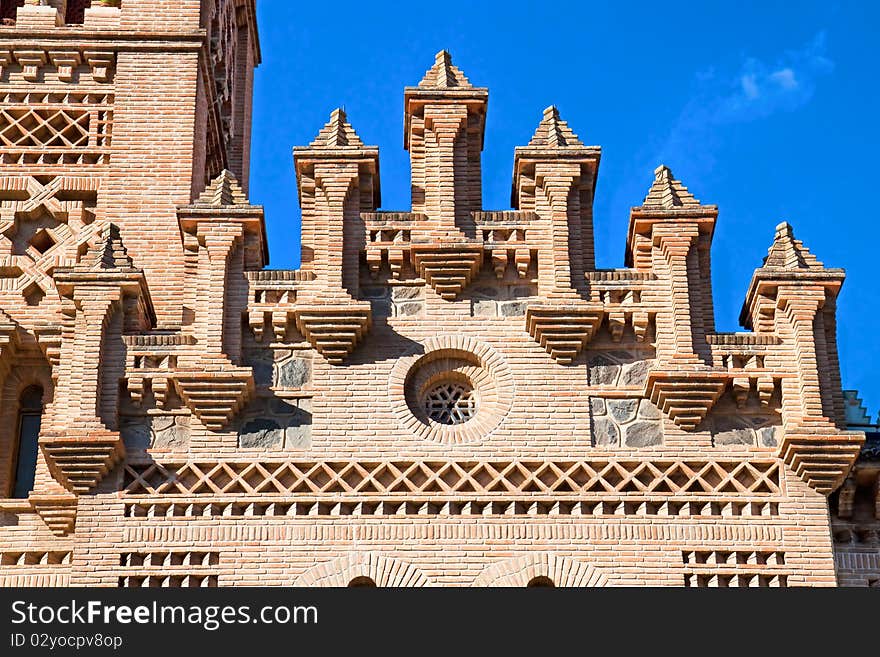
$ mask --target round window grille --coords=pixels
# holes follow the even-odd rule
[[[468,384],[460,382],[445,382],[430,389],[425,395],[424,401],[426,415],[432,420],[438,423],[448,425],[457,425],[465,423],[474,417],[477,411],[477,402],[473,387]]]

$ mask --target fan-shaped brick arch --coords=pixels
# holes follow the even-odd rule
[[[534,577],[548,577],[556,587],[602,587],[610,585],[604,573],[593,565],[570,558],[548,553],[539,553],[535,554],[527,554],[494,563],[484,570],[472,584],[476,587],[525,587]]]
[[[359,577],[369,578],[379,587],[418,587],[433,586],[434,582],[409,563],[375,553],[367,553],[352,553],[336,559],[322,563],[303,573],[295,582],[295,586],[310,587],[347,587],[352,580]]]

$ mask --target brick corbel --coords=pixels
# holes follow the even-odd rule
[[[86,50],[83,55],[90,68],[93,79],[97,82],[110,82],[114,72],[116,61],[116,53],[111,51],[92,51]]]
[[[314,250],[303,270],[313,277],[298,284],[294,306],[280,305],[275,309],[260,306],[259,314],[271,313],[275,322],[293,322],[311,346],[331,364],[341,364],[368,332],[372,322],[371,305],[367,302],[358,301],[360,256],[366,245],[366,237],[360,212],[373,211],[379,202],[378,171],[378,150],[374,147],[364,146],[348,123],[343,110],[335,110],[324,128],[309,146],[295,149],[294,153],[303,219],[304,242]]]
[[[38,81],[41,68],[47,63],[47,53],[42,50],[15,50],[14,55],[16,60],[22,67],[22,74],[25,80],[29,82],[34,82]]]
[[[81,55],[79,51],[73,50],[71,51],[50,51],[48,54],[52,64],[56,67],[59,80],[66,82],[72,82],[74,78],[74,73],[76,69],[80,64],[82,60]]]
[[[865,439],[864,432],[839,430],[823,410],[815,330],[815,318],[825,303],[827,291],[821,283],[810,284],[805,280],[795,284],[782,284],[776,290],[776,314],[777,332],[781,335],[795,365],[795,377],[782,380],[782,406],[784,433],[779,449],[780,456],[789,467],[814,489],[828,496],[843,482],[857,458]]]
[[[117,406],[112,396],[115,389],[114,382],[104,385],[105,367],[103,352],[114,317],[126,313],[115,326],[119,343],[126,327],[142,330],[156,322],[143,272],[134,267],[123,246],[118,228],[110,223],[102,232],[100,243],[86,254],[80,263],[72,267],[57,269],[54,273],[55,284],[63,302],[63,322],[55,397],[47,412],[39,442],[51,475],[67,491],[75,495],[87,494],[124,457],[124,447],[117,430]]]

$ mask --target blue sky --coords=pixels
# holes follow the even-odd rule
[[[875,155],[880,149],[880,87],[876,83],[880,51],[876,32],[880,19],[880,3],[864,2],[497,2],[292,2],[258,1],[263,61],[257,72],[250,199],[266,208],[272,268],[296,268],[299,264],[299,218],[291,148],[311,141],[336,106],[343,106],[361,139],[380,148],[383,209],[409,209],[409,161],[403,146],[403,86],[417,84],[439,50],[445,48],[473,83],[491,90],[482,170],[485,209],[508,209],[514,146],[526,144],[547,105],[554,104],[584,142],[603,146],[594,217],[598,267],[622,266],[629,207],[642,203],[656,165],[665,162],[701,201],[719,205],[720,213],[713,249],[713,282],[718,330],[738,330],[737,320],[751,273],[761,264],[779,220],[790,220],[797,235],[826,266],[845,267],[848,275],[839,303],[839,337],[844,387],[859,389],[872,415],[880,413],[880,303],[876,220],[872,211],[878,191]]]

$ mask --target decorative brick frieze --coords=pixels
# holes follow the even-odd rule
[[[480,462],[426,461],[253,462],[157,463],[125,466],[126,478],[123,489],[126,495],[287,495],[298,493],[313,495],[355,495],[457,496],[464,492],[478,496],[522,494],[573,496],[593,494],[670,496],[684,494],[760,497],[781,494],[779,461],[618,460],[613,458],[571,462],[529,461]]]

